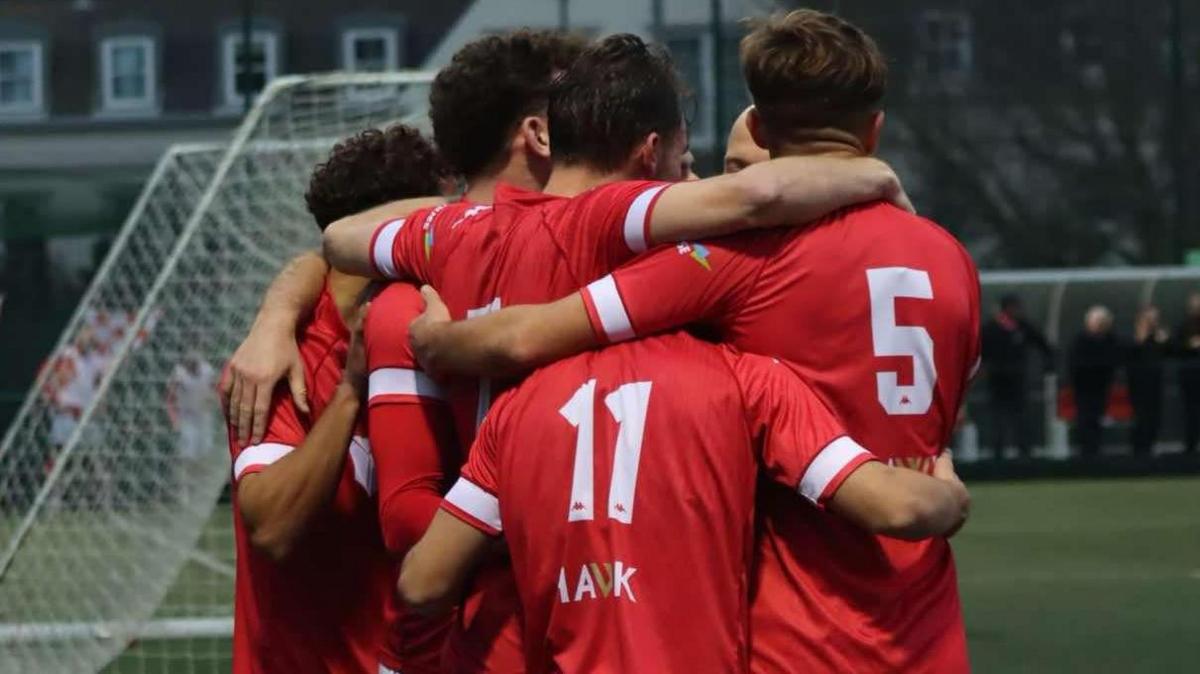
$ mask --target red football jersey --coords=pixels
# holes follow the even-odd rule
[[[482,315],[511,304],[543,302],[556,299],[614,268],[647,248],[648,225],[653,206],[667,183],[632,181],[603,185],[571,199],[522,190],[505,185],[497,187],[492,206],[460,202],[415,212],[407,218],[382,224],[372,239],[371,250],[374,267],[385,277],[431,284],[436,287],[455,318]],[[461,608],[458,627],[449,639],[455,671],[522,672],[518,604],[507,561],[500,558],[484,568]],[[510,383],[484,380],[457,380],[445,386],[460,441],[468,446],[494,395]]]
[[[831,404],[854,437],[883,460],[928,471],[949,440],[970,377],[979,358],[979,287],[976,267],[960,244],[937,225],[885,204],[872,204],[845,210],[805,227],[661,249],[590,285],[583,294],[595,329],[603,339],[622,339],[698,321],[738,348],[788,359]],[[764,515],[753,607],[754,671],[961,672],[969,667],[951,549],[945,540],[908,542],[866,534],[835,516],[795,507],[793,494],[768,488],[759,501]]]
[[[377,483],[379,521],[386,548],[398,565],[412,545],[424,534],[446,491],[455,478],[462,461],[446,399],[439,386],[420,370],[411,351],[408,336],[408,324],[422,311],[423,302],[417,289],[409,284],[391,283],[378,293],[372,302],[363,327],[368,371],[368,434]],[[425,617],[406,611],[397,594],[389,590],[386,611],[388,632],[379,661],[393,671],[408,674],[440,674],[443,670],[443,648],[453,620],[448,616]]]
[[[383,547],[375,514],[373,464],[365,437],[356,436],[347,451],[347,459],[329,510],[313,521],[292,556],[278,564],[252,546],[238,506],[236,484],[248,475],[264,470],[300,445],[331,397],[341,377],[347,351],[349,336],[328,288],[322,294],[310,320],[299,330],[298,343],[304,364],[312,418],[300,415],[284,385],[275,391],[269,424],[262,443],[242,447],[230,431],[234,486],[233,506],[237,557],[233,672],[240,674],[293,674],[299,672],[351,674],[375,673],[384,629],[383,607],[395,579],[394,568]]]
[[[784,490],[801,493],[819,505],[837,490],[844,478],[872,456],[851,440],[821,399],[787,366],[764,356],[742,355],[677,332],[581,355],[542,369],[498,401],[483,426],[459,481],[446,497],[446,510],[490,535],[503,533],[512,557],[524,612],[527,654],[529,672],[743,672],[748,666],[747,609],[755,491],[759,465]],[[795,508],[814,509],[798,499]]]

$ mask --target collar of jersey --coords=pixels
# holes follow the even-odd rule
[[[539,191],[528,190],[506,183],[497,183],[494,193],[494,203],[536,204],[542,203],[562,198]]]

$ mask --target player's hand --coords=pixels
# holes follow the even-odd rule
[[[933,477],[948,483],[953,488],[961,506],[961,518],[956,526],[946,533],[945,537],[949,538],[957,534],[965,523],[969,515],[970,505],[970,498],[968,490],[955,471],[951,452],[947,450],[941,453],[935,460],[933,472]]]
[[[449,311],[437,292],[430,285],[423,285],[420,290],[425,305],[422,313],[409,324],[409,339],[415,357],[422,369],[431,375],[435,375],[437,371],[437,354],[436,350],[437,336],[444,327],[449,324],[451,319]]]
[[[343,374],[342,381],[354,388],[360,400],[366,399],[367,383],[367,366],[363,332],[363,328],[370,305],[369,300],[360,306],[352,318],[349,327],[351,334],[349,349]]]
[[[259,443],[263,437],[268,420],[273,392],[277,383],[286,377],[296,407],[305,414],[309,414],[304,368],[293,330],[258,323],[234,353],[219,386],[222,406],[241,443]]]
[[[890,166],[879,160],[881,174],[880,179],[883,186],[883,198],[898,207],[916,215],[916,209],[906,193],[898,176]]]

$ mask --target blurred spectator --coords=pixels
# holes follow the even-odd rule
[[[1177,333],[1177,347],[1180,357],[1179,377],[1184,408],[1183,415],[1185,421],[1184,448],[1185,452],[1196,452],[1200,441],[1200,292],[1194,292],[1188,297],[1187,316]]]
[[[1128,349],[1126,369],[1129,393],[1134,415],[1131,442],[1135,455],[1148,455],[1153,448],[1159,432],[1162,411],[1164,362],[1169,352],[1169,334],[1161,327],[1159,309],[1149,305],[1140,312],[1135,323],[1134,338]]]
[[[1030,349],[1035,349],[1041,353],[1043,367],[1048,370],[1052,365],[1052,351],[1045,338],[1038,330],[1024,319],[1020,299],[1015,295],[1009,294],[1001,297],[999,311],[983,328],[981,336],[983,364],[990,405],[990,444],[996,457],[1001,459],[1007,441],[1014,441],[1022,456],[1030,455],[1031,434],[1027,417],[1028,407],[1028,377]]]
[[[189,482],[187,478],[215,447],[213,429],[218,427],[215,369],[196,352],[189,352],[180,363],[176,364],[168,381],[166,402],[168,414],[177,434],[178,460],[172,463],[178,468],[175,483],[180,489],[186,489]]]
[[[1085,315],[1084,329],[1076,338],[1072,346],[1070,356],[1070,371],[1076,403],[1076,439],[1080,446],[1081,454],[1086,457],[1095,456],[1099,451],[1101,439],[1101,421],[1104,415],[1111,387],[1121,360],[1120,346],[1112,330],[1112,313],[1105,307],[1097,305],[1090,308]]]

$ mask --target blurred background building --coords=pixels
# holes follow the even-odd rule
[[[1200,258],[1197,216],[1200,168],[1187,151],[1197,138],[1200,107],[1200,9],[1178,0],[1012,0],[815,0],[803,3],[760,0],[451,0],[435,3],[389,0],[220,0],[202,3],[135,0],[0,0],[0,354],[0,426],[10,417],[157,158],[171,142],[225,140],[266,80],[291,73],[437,68],[464,43],[483,34],[525,26],[572,29],[592,36],[630,30],[665,43],[693,91],[691,138],[702,174],[718,172],[728,125],[748,102],[737,59],[743,18],[801,4],[841,13],[877,38],[893,64],[883,155],[899,169],[919,208],[963,240],[984,269],[1175,265]],[[1046,325],[1047,298],[1030,296],[1028,317],[1058,343],[1058,328]],[[1175,325],[1184,319],[1183,288],[1161,305],[1163,325]],[[1092,299],[1070,303],[1057,320],[1076,326]],[[1118,332],[1133,324],[1137,303],[1113,308]],[[1062,358],[1047,368],[1065,374]]]

